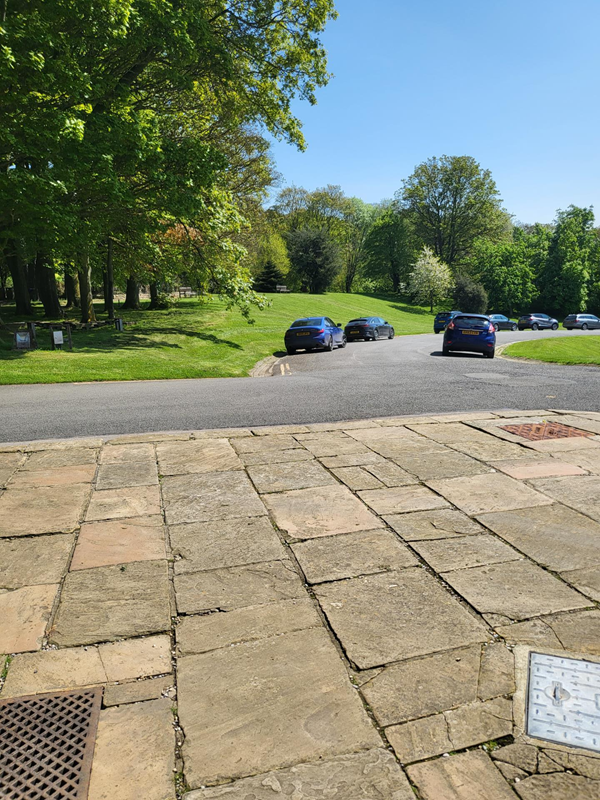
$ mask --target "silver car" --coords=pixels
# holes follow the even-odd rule
[[[588,314],[571,314],[566,317],[563,322],[563,327],[568,330],[577,329],[585,330],[590,329],[600,329],[600,320],[597,316]]]

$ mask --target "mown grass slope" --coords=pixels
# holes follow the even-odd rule
[[[284,331],[294,318],[309,315],[325,315],[345,324],[351,318],[363,315],[381,315],[394,326],[398,335],[432,332],[433,316],[427,309],[408,305],[392,297],[337,293],[323,295],[289,294],[268,295],[271,305],[263,310],[253,312],[254,324],[249,325],[236,309],[227,310],[221,300],[181,299],[173,309],[162,311],[116,312],[127,321],[124,333],[118,333],[111,327],[73,332],[73,352],[50,350],[50,332],[39,331],[39,350],[31,352],[12,351],[12,337],[0,328],[0,384],[9,384],[247,376],[257,361],[272,354],[282,352]],[[0,316],[6,325],[18,321],[11,306],[2,306]],[[98,304],[97,313],[102,318],[102,304]],[[41,317],[41,308],[36,313]]]
[[[574,337],[562,338],[555,337],[542,340],[515,343],[511,345],[504,351],[507,356],[571,365],[583,364],[594,365],[600,365],[600,336],[583,336],[579,338]]]

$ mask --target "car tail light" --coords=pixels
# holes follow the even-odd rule
[[[323,328],[318,331],[318,334],[323,334],[325,331],[325,329]]]
[[[455,325],[453,321],[452,321],[447,325],[447,329],[452,330],[455,328]]]

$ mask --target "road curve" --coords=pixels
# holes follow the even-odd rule
[[[574,367],[497,358],[493,360],[470,354],[454,354],[447,358],[440,356],[442,336],[431,334],[349,344],[344,350],[287,356],[276,362],[273,377],[9,386],[0,386],[0,442],[12,442],[51,438],[193,429],[336,421],[394,415],[506,408],[528,409],[550,407],[600,411],[600,370],[596,367]],[[553,336],[596,336],[598,332],[526,332],[499,332],[497,344]]]

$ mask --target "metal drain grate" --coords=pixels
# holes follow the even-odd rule
[[[518,436],[534,441],[563,438],[584,437],[588,437],[593,434],[559,423],[550,422],[552,423],[532,424],[534,423],[514,425],[501,426],[501,429]]]
[[[87,796],[102,694],[102,688],[37,695],[33,695],[0,701],[0,797],[4,800],[84,800]]]

